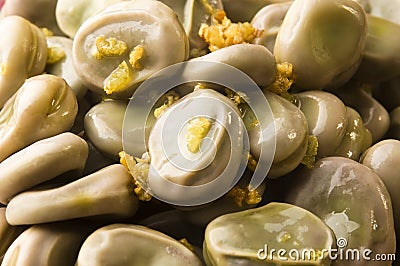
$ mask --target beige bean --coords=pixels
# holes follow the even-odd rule
[[[125,266],[144,265],[152,266],[161,265],[190,266],[198,266],[202,265],[200,261],[196,255],[178,241],[162,233],[142,226],[127,224],[112,224],[103,227],[97,230],[88,237],[82,246],[75,266],[127,265]]]
[[[118,159],[119,152],[123,150],[122,143],[122,135],[124,115],[127,107],[127,103],[123,101],[116,101],[111,100],[107,101],[104,101],[92,107],[85,115],[84,124],[85,133],[93,145],[100,151],[104,153],[111,158]]]
[[[88,224],[83,221],[65,221],[67,222],[53,223],[33,226],[24,231],[12,244],[6,253],[1,264],[3,266],[38,266],[36,265],[49,266],[55,265],[62,266],[69,266],[75,263],[80,247],[86,238],[97,226]]]
[[[278,63],[284,62],[288,62],[292,64],[294,69],[294,73],[296,77],[295,84],[304,89],[320,89],[330,87],[338,87],[348,81],[353,75],[357,69],[361,61],[367,33],[367,25],[365,12],[361,6],[356,2],[352,0],[327,1],[311,0],[295,0],[289,9],[283,21],[277,37],[274,49],[274,53]]]
[[[283,265],[282,261],[276,255],[272,256],[271,254],[281,249],[294,254],[293,250],[297,250],[301,255],[301,250],[306,249],[320,250],[329,249],[335,246],[335,238],[329,227],[318,217],[312,213],[304,209],[297,206],[285,203],[279,203],[273,202],[258,208],[224,215],[217,218],[207,225],[205,232],[205,238],[203,248],[203,254],[207,266],[232,265]],[[309,261],[311,265],[329,265],[331,262],[328,254],[324,254],[315,258],[307,259],[307,256],[298,265],[306,265]],[[297,265],[294,261],[293,265]]]
[[[77,113],[77,101],[75,96],[71,89],[62,78],[46,74],[33,77],[25,81],[25,82],[14,96],[8,100],[4,107],[0,112],[0,161],[2,161],[15,152],[39,140],[59,134],[68,130],[72,127]]]
[[[24,224],[32,224],[66,220],[76,218],[102,215],[114,217],[128,217],[134,215],[138,207],[138,200],[133,194],[132,177],[123,165],[115,164],[102,169],[94,173],[73,182],[57,188],[23,192],[12,198],[7,207],[6,216],[9,223],[13,225]]]
[[[245,73],[256,82],[256,84],[262,87],[268,87],[275,79],[277,71],[275,58],[270,51],[261,45],[249,44],[237,44],[217,50],[209,54],[190,60],[194,62],[199,61],[208,61],[227,64],[237,68]],[[218,65],[215,65],[215,69],[210,67],[206,69],[188,69],[188,71],[193,71],[209,73],[214,75],[218,75]]]
[[[57,177],[63,173],[73,170],[83,171],[88,155],[88,145],[83,139],[71,133],[63,133],[56,136],[40,140],[12,155],[0,163],[0,172],[2,173],[0,177],[0,203],[7,204],[10,199],[17,194],[34,186]]]
[[[47,49],[46,40],[44,35],[39,28],[20,16],[9,16],[0,20],[0,34],[3,41],[0,47],[0,110],[9,98],[11,98],[28,77],[40,74],[44,71],[47,57]]]

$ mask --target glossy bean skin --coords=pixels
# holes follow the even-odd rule
[[[204,61],[209,61],[219,63],[227,64],[240,70],[247,74],[251,78],[261,87],[268,87],[275,79],[277,71],[275,58],[270,51],[261,45],[247,44],[237,44],[217,50],[200,57],[190,60],[191,62]],[[218,65],[215,65],[215,69],[211,68],[203,69],[197,68],[187,70],[189,71],[196,71],[202,73],[211,73],[208,75],[218,75]]]
[[[261,129],[259,125],[254,123],[254,117],[249,110],[246,109],[244,119],[249,136],[250,144],[250,150],[252,155],[255,160],[259,160],[260,150],[260,139],[261,132],[270,132],[270,134],[275,134],[276,140],[276,146],[272,165],[268,175],[269,178],[277,178],[290,172],[296,168],[302,161],[306,153],[308,140],[308,126],[306,117],[302,111],[295,105],[284,98],[265,89],[264,94],[270,106],[273,115],[274,123],[274,129],[269,125],[265,128]],[[262,140],[269,144],[272,138],[266,138]]]
[[[96,148],[111,158],[116,160],[118,157],[118,153],[123,150],[122,143],[122,131],[123,121],[127,105],[126,101],[115,101],[111,100],[109,101],[104,101],[94,106],[86,113],[84,121],[84,127],[85,133]]]
[[[12,198],[7,206],[6,216],[9,223],[14,225],[21,224],[33,224],[67,220],[69,219],[102,215],[110,217],[128,217],[133,215],[136,211],[138,207],[138,200],[132,194],[131,176],[123,165],[114,164],[73,182],[57,188],[28,191],[23,192]]]
[[[388,112],[392,111],[396,107],[400,106],[400,76],[398,76],[394,78],[384,82],[378,84],[374,84],[370,89],[374,98],[378,100],[380,104],[384,106]]]
[[[328,224],[335,233],[336,238],[344,238],[347,242],[346,247],[359,249],[368,248],[377,253],[395,253],[395,237],[392,205],[389,193],[379,176],[366,166],[352,160],[341,157],[327,157],[317,161],[313,169],[304,169],[292,176],[289,187],[286,183],[286,189],[284,201],[306,209],[314,213]],[[337,265],[364,265],[365,261],[347,261],[339,260],[332,264]],[[379,261],[375,265],[391,265],[391,261]]]
[[[366,38],[366,45],[363,54],[363,58],[358,70],[355,74],[355,78],[365,82],[371,82],[378,83],[386,81],[400,75],[399,65],[400,60],[399,56],[400,48],[395,44],[399,42],[400,30],[400,25],[381,18],[369,15],[367,16],[368,32]]]
[[[367,31],[366,16],[364,11],[358,3],[350,0],[332,1],[302,0],[293,3],[289,9],[282,24],[275,43],[274,52],[278,62],[288,62],[293,64],[294,72],[296,76],[295,84],[304,89],[319,89],[331,87],[337,87],[348,81],[353,75],[361,62],[362,52],[364,48]]]
[[[8,100],[3,108],[0,112],[0,161],[2,161],[15,152],[41,139],[53,136],[64,132],[70,129],[74,122],[77,112],[78,107],[76,98],[72,90],[63,79],[52,75],[45,74],[36,76],[26,80],[16,94]]]
[[[38,27],[31,23],[27,20],[19,16],[10,16],[3,18],[0,22],[0,34],[8,41],[1,44],[0,49],[0,110],[9,98],[11,98],[28,77],[40,74],[44,71],[47,57],[47,46],[45,37]]]
[[[353,159],[357,161],[363,151],[369,147],[372,143],[372,138],[371,134],[364,123],[359,113],[355,110],[345,105],[342,100],[330,92],[309,90],[309,91],[294,94],[298,100],[300,109],[304,112],[308,122],[309,128],[309,134],[318,138],[318,144],[317,157],[321,158],[328,156],[340,156]]]
[[[381,178],[390,194],[393,208],[394,218],[397,237],[397,242],[399,237],[400,231],[400,181],[399,183],[400,175],[399,167],[400,165],[400,153],[400,141],[392,139],[387,139],[377,143],[368,149],[363,155],[360,162],[371,169]]]
[[[208,189],[211,182],[218,182],[218,188],[227,188],[220,193],[227,193],[229,189],[228,183],[241,177],[243,168],[242,161],[245,144],[243,135],[237,135],[233,140],[232,132],[242,132],[244,128],[239,111],[236,105],[225,96],[211,89],[199,89],[187,95],[172,105],[158,117],[150,133],[148,143],[149,155],[151,159],[147,176],[142,182],[152,190],[158,197],[177,205],[187,205],[189,201],[206,200],[196,205],[208,202],[222,196],[217,193],[210,194]],[[204,135],[195,137],[198,129],[191,129],[191,121],[196,121],[198,116],[203,119],[202,125],[208,124],[208,129]],[[182,186],[191,186],[199,188],[194,192],[188,193]],[[206,105],[208,111],[206,117],[203,111]],[[198,145],[196,149],[191,148],[197,141]],[[188,136],[192,138],[193,142],[188,140]],[[208,199],[209,195],[213,198]]]
[[[23,191],[31,188],[39,184],[57,177],[62,174],[73,170],[82,171],[85,165],[88,154],[88,147],[86,142],[79,137],[71,133],[64,133],[38,141],[31,145],[12,155],[0,163],[0,170],[2,174],[0,178],[0,182],[3,184],[0,188],[0,203],[7,204],[10,199],[17,194]]]
[[[90,235],[83,244],[79,253],[76,265],[125,265],[155,265],[174,265],[178,266],[182,265],[193,265],[200,266],[201,262],[194,253],[176,240],[160,232],[141,226],[129,224],[111,224],[97,230]]]
[[[290,204],[273,202],[261,207],[249,210],[222,215],[209,223],[206,229],[203,252],[206,264],[207,266],[238,265],[281,265],[286,263],[289,265],[304,265],[309,263],[313,265],[330,265],[331,261],[327,254],[314,260],[304,261],[285,261],[284,263],[275,256],[271,257],[271,249],[277,250],[282,249],[286,250],[299,249],[305,247],[316,250],[328,249],[333,247],[335,238],[332,232],[326,224],[311,212]],[[307,230],[306,234],[301,230]]]
[[[32,226],[19,235],[17,239],[12,244],[6,253],[1,264],[3,266],[30,266],[39,265],[48,266],[55,265],[66,266],[74,264],[78,255],[79,250],[82,244],[89,234],[96,229],[97,225],[95,223],[91,224],[84,221],[66,221],[58,223],[52,223]]]
[[[357,0],[363,7],[365,10],[367,14],[385,19],[390,21],[394,23],[400,24],[400,20],[398,14],[398,12],[400,8],[400,2],[396,1],[386,0]]]

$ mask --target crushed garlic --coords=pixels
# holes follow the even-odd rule
[[[121,151],[119,154],[120,159],[120,163],[129,171],[133,178],[132,182],[135,186],[134,191],[140,201],[150,201],[152,197],[141,185],[141,182],[143,182],[147,179],[150,162],[150,159],[144,155],[142,159],[134,158],[125,151]]]
[[[47,64],[53,64],[58,62],[65,58],[66,56],[65,52],[63,48],[59,46],[49,46],[48,49]]]
[[[120,64],[119,64],[117,68],[111,72],[111,74],[103,81],[104,90],[108,95],[113,93],[116,92],[124,90],[132,80],[132,74],[130,69],[126,61],[124,61]]]
[[[249,189],[251,188],[247,187],[244,189],[237,186],[236,186],[228,192],[228,195],[232,197],[238,207],[243,207],[244,203],[244,202],[248,205],[255,205],[262,201],[262,197],[256,189]]]
[[[230,46],[235,44],[250,43],[253,39],[257,37],[258,32],[251,24],[247,22],[241,23],[232,23],[230,19],[227,18],[224,11],[220,10],[214,14],[214,20],[212,25],[202,23],[198,33],[200,37],[204,39],[209,45],[209,50],[212,52],[222,48]]]
[[[193,153],[197,153],[199,151],[201,142],[208,133],[210,129],[212,124],[210,119],[203,117],[197,117],[189,121],[188,130],[186,137],[188,150]]]
[[[142,45],[138,45],[130,52],[129,57],[129,62],[134,69],[141,69],[142,67],[140,63],[140,59],[142,59],[144,55],[144,48]]]
[[[102,35],[100,36],[99,36],[95,39],[96,49],[93,53],[93,56],[97,59],[102,59],[105,57],[109,57],[120,56],[127,52],[128,47],[126,43],[113,37],[105,38],[106,37]]]

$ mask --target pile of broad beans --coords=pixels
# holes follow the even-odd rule
[[[400,0],[109,0],[7,0],[0,3],[0,253],[2,266],[81,265],[390,265],[396,265],[396,233],[400,229]],[[170,87],[161,82],[138,97],[136,93],[159,71],[182,62],[186,63],[183,73],[200,80]],[[259,106],[246,95],[247,88],[234,89],[210,82],[218,78],[235,79],[221,70],[222,66],[234,68],[251,79],[264,102]],[[211,200],[195,201],[217,192],[221,176],[232,183],[228,190]],[[252,176],[262,167],[267,169],[260,184],[252,188]],[[167,151],[176,142],[186,164],[176,164],[174,151]],[[199,204],[184,204],[187,198]],[[191,195],[191,187],[201,188]],[[131,120],[144,122],[129,124]]]

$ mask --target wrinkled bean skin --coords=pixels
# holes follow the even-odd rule
[[[44,27],[49,29],[55,34],[60,35],[62,33],[57,24],[56,20],[55,11],[58,0],[39,0],[31,1],[29,5],[25,0],[7,0],[5,3],[3,8],[1,9],[2,15],[6,16],[10,16],[14,15],[23,17],[25,18],[39,27]]]
[[[333,247],[335,238],[332,232],[326,224],[316,216],[310,212],[299,207],[289,204],[273,202],[258,208],[229,214],[220,216],[207,225],[205,236],[203,254],[207,266],[242,265],[283,265],[282,261],[276,258],[272,259],[267,250],[259,259],[258,254],[259,249],[265,249],[264,245],[268,245],[269,253],[272,249],[276,250],[283,249],[287,250],[300,249],[305,247],[317,250],[328,249]],[[307,261],[313,265],[330,265],[330,260],[326,253],[323,257],[311,262]],[[290,261],[287,265],[305,265],[306,262],[296,262]]]
[[[262,45],[269,49],[273,53],[277,35],[279,31],[284,18],[288,10],[292,3],[292,1],[285,2],[267,5],[258,11],[252,19],[251,24],[254,28],[261,32],[260,36],[257,36],[251,43]]]
[[[0,34],[4,40],[8,40],[0,45],[0,110],[9,98],[11,98],[28,77],[40,74],[44,71],[47,57],[47,46],[45,37],[38,27],[31,23],[27,20],[19,16],[9,16],[0,20]]]
[[[81,100],[85,95],[87,91],[87,87],[84,87],[77,74],[75,70],[74,65],[72,58],[72,49],[73,41],[69,38],[58,36],[50,36],[46,38],[47,40],[47,45],[49,48],[53,47],[60,48],[65,53],[65,57],[59,61],[51,64],[47,64],[45,69],[47,73],[61,77],[65,79],[65,80],[74,92],[78,100]]]
[[[74,122],[77,112],[78,107],[76,98],[72,90],[63,79],[52,75],[45,74],[29,78],[25,82],[14,96],[10,98],[0,112],[0,162],[5,159],[13,153],[41,139],[57,135],[70,129]]]
[[[138,199],[132,195],[132,178],[123,165],[114,164],[73,182],[57,188],[23,192],[12,198],[7,206],[6,217],[8,222],[13,225],[26,224],[34,224],[66,220],[76,218],[87,217],[101,215],[115,217],[130,217],[135,213],[138,207]]]
[[[277,37],[274,49],[274,54],[278,62],[290,62],[293,66],[296,77],[295,84],[304,89],[317,89],[337,87],[348,81],[353,75],[357,69],[361,61],[367,32],[366,15],[362,8],[357,2],[350,0],[330,1],[308,0],[296,0],[289,9],[284,19]]]
[[[126,265],[127,266],[142,265],[157,266],[155,265],[198,266],[202,265],[196,255],[183,245],[174,239],[162,233],[142,226],[127,224],[112,224],[101,228],[92,233],[85,241],[82,246],[76,262],[76,266]]]
[[[84,121],[84,127],[85,133],[88,137],[88,138],[99,151],[103,152],[112,159],[118,159],[118,153],[123,150],[122,143],[122,128],[125,112],[127,107],[127,103],[123,101],[116,101],[110,100],[108,101],[104,101],[94,106],[86,113]]]
[[[373,146],[368,149],[363,155],[360,162],[371,169],[381,178],[389,192],[391,197],[393,208],[394,217],[397,239],[400,237],[400,167],[400,140],[387,139],[377,143]]]
[[[52,223],[40,225],[35,225],[22,232],[16,240],[12,244],[6,253],[1,264],[3,266],[35,266],[39,265],[48,266],[56,265],[63,266],[69,266],[74,264],[78,255],[79,250],[82,244],[87,237],[97,227],[93,224],[89,225],[82,221],[66,221],[59,223]]]
[[[344,237],[347,241],[347,248],[370,248],[374,254],[379,253],[384,254],[395,253],[395,238],[392,206],[389,193],[379,176],[367,167],[350,159],[339,157],[327,157],[317,161],[313,169],[303,169],[290,181],[290,185],[286,185],[286,189],[284,201],[309,210],[328,223],[337,238]],[[351,261],[338,260],[333,262],[333,265],[365,265],[365,260]],[[391,261],[375,261],[373,265],[391,265]]]
[[[55,178],[63,173],[74,170],[82,171],[85,165],[88,154],[88,147],[86,142],[79,137],[71,133],[63,133],[56,136],[38,141],[31,145],[10,156],[0,164],[0,170],[1,174],[0,179],[2,186],[0,186],[0,203],[7,204],[12,197],[21,192],[41,183]]]

